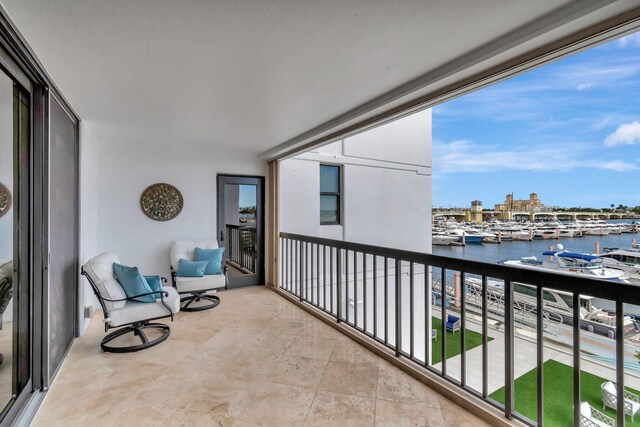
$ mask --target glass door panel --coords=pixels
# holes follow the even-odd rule
[[[31,346],[30,229],[30,95],[13,82],[11,78],[0,71],[0,407],[7,411],[10,405],[23,391],[30,392],[31,368]]]
[[[218,231],[219,245],[225,247],[224,257],[230,287],[263,284],[262,226],[263,220],[262,191],[262,178],[223,176],[218,177]]]

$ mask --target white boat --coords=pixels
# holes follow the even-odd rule
[[[432,244],[434,245],[445,246],[449,246],[451,245],[458,240],[458,237],[444,234],[433,234],[432,237]]]
[[[594,297],[579,294],[580,314],[580,328],[599,335],[610,337],[615,334],[616,316],[594,305]],[[543,317],[546,322],[553,322],[570,326],[573,326],[573,295],[567,292],[547,288],[543,289]],[[537,308],[537,292],[536,287],[522,283],[514,282],[514,310],[519,311],[516,321],[535,325]],[[482,296],[482,279],[473,277],[465,278],[467,289],[467,307],[473,304],[478,296]],[[487,294],[490,299],[497,301],[502,301],[504,297],[504,281],[489,279],[487,283]],[[624,316],[624,326],[627,336],[640,334],[640,328],[635,320],[630,316]],[[494,314],[503,314],[500,310]]]
[[[623,272],[627,282],[634,284],[640,284],[640,250],[632,248],[630,249],[609,249],[604,253],[597,256],[603,260],[603,264],[608,268],[619,270]]]
[[[446,232],[448,236],[455,236],[458,242],[465,244],[467,243],[476,244],[481,244],[486,237],[482,234],[471,232],[467,229],[463,229],[457,228],[455,229],[451,229]]]
[[[558,251],[546,251],[542,255],[551,257],[551,261],[546,261],[538,260],[535,256],[522,258],[518,260],[507,260],[499,262],[500,264],[538,270],[552,271],[561,274],[574,275],[602,280],[621,282],[624,274],[622,271],[608,268],[605,267],[603,261],[599,256],[567,251],[563,250],[562,245],[558,245]]]
[[[511,224],[501,224],[497,225],[493,224],[489,229],[489,231],[499,236],[500,240],[504,240],[531,241],[533,237],[533,231],[526,231],[520,226],[515,225]]]

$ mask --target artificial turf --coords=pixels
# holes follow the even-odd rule
[[[460,329],[454,333],[447,331],[446,336],[446,354],[448,359],[458,355],[461,353],[461,336]],[[432,316],[432,328],[438,330],[438,341],[432,340],[432,364],[436,364],[441,362],[442,358],[441,339],[442,339],[441,332],[441,319]],[[482,344],[482,335],[468,329],[465,329],[465,350],[469,350]],[[488,336],[488,342],[494,339]]]
[[[573,368],[554,360],[549,360],[544,363],[544,426],[565,427],[573,425]],[[537,417],[537,367],[530,371],[515,380],[514,386],[515,406],[516,411],[535,421]],[[581,402],[587,401],[591,406],[615,419],[616,414],[615,410],[608,408],[602,410],[602,403],[601,384],[608,380],[581,370]],[[490,394],[491,398],[504,404],[504,387]],[[626,425],[640,427],[640,413],[631,424],[631,417],[626,416]],[[625,387],[633,393],[640,394],[637,390]]]

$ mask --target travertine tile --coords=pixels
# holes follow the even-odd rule
[[[466,410],[449,399],[441,395],[437,395],[439,400],[442,412],[443,418],[447,426],[462,427],[488,426],[490,425],[478,417],[470,413]]]
[[[419,381],[402,371],[383,359],[380,359],[379,366],[379,372],[377,393],[377,397],[381,399],[436,408],[440,408],[440,406],[437,393]]]
[[[289,426],[302,425],[308,413],[316,392],[303,388],[267,382],[258,385],[255,389],[244,391],[231,408],[231,412],[239,419],[267,426]]]
[[[299,336],[304,336],[336,340],[340,338],[343,334],[337,331],[337,330],[321,321],[315,321],[313,322],[309,322],[300,332]]]
[[[327,362],[322,360],[298,357],[284,356],[271,366],[270,370],[265,374],[266,381],[306,388],[312,388],[315,392],[323,377]]]
[[[299,426],[303,425],[350,426],[401,425],[483,425],[481,421],[454,403],[441,397],[442,412],[437,393],[269,290],[257,287],[217,293],[223,302],[216,309],[195,313],[179,313],[171,324],[172,332],[168,340],[153,348],[133,354],[110,354],[100,352],[99,343],[104,336],[100,312],[92,321],[86,334],[75,341],[34,421],[33,426],[212,426]]]
[[[437,427],[445,426],[441,411],[428,407],[378,399],[376,403],[375,423],[376,427],[420,427],[424,426]]]
[[[325,360],[329,360],[337,341],[328,339],[308,337],[298,336],[287,350],[286,355],[291,356],[304,357]]]
[[[336,362],[330,361],[327,366],[319,390],[365,397],[375,397],[376,393],[378,368],[367,365],[349,363],[347,362]]]
[[[365,348],[351,340],[347,341],[343,341],[339,340],[336,344],[330,359],[331,361],[350,362],[348,363],[371,365],[369,366],[377,367],[379,362],[379,357]]]
[[[374,425],[374,415],[375,401],[371,398],[362,397],[319,391],[316,395],[310,411],[305,423],[305,427],[326,426],[365,427]]]
[[[297,336],[308,324],[308,320],[294,319],[277,317],[269,322],[267,325],[267,329],[270,333],[279,334],[286,334],[293,335]]]

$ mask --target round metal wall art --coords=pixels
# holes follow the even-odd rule
[[[7,213],[11,206],[12,200],[11,194],[8,188],[0,182],[0,217]]]
[[[147,187],[143,192],[141,196],[140,203],[142,211],[151,219],[159,221],[168,221],[178,216],[182,210],[183,206],[183,199],[182,195],[178,189],[170,184],[162,183],[158,183]]]

